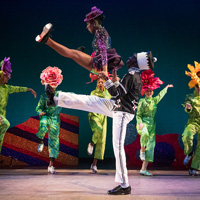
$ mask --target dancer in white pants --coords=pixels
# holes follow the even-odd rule
[[[131,193],[131,186],[129,185],[126,164],[126,160],[124,146],[124,142],[126,134],[126,129],[127,125],[134,117],[136,110],[140,93],[142,88],[142,82],[140,77],[139,70],[143,70],[153,68],[153,58],[151,52],[143,52],[138,54],[134,54],[127,62],[129,69],[127,74],[123,78],[116,88],[115,84],[108,78],[107,73],[103,72],[99,73],[100,78],[104,78],[106,81],[104,84],[106,88],[115,100],[104,99],[96,96],[81,95],[70,93],[60,92],[58,97],[55,97],[51,90],[46,89],[47,96],[49,97],[49,106],[55,105],[55,104],[61,107],[81,110],[90,112],[94,112],[105,115],[109,117],[113,118],[113,129],[112,133],[113,137],[113,147],[116,160],[116,170],[115,181],[121,184],[109,191],[108,190],[108,194],[113,195],[125,195]],[[113,71],[114,80],[116,80],[116,73],[117,72]]]
[[[113,130],[112,128],[113,144],[114,152],[116,160],[116,172],[115,181],[118,182],[128,184],[128,179],[126,165],[126,160],[124,148],[124,143],[126,132],[126,127],[129,122],[134,118],[134,114],[128,113],[127,112],[113,111],[115,107],[115,101],[113,100],[101,98],[96,96],[84,95],[75,94],[73,93],[59,92],[59,96],[58,98],[54,97],[56,104],[60,107],[75,109],[102,114],[107,116],[113,118]]]

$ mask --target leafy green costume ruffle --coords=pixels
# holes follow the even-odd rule
[[[48,141],[49,157],[52,158],[57,158],[59,154],[59,143],[60,123],[60,114],[61,108],[56,106],[54,107],[47,107],[46,104],[48,98],[47,98],[46,94],[42,94],[44,95],[41,95],[38,105],[36,108],[36,111],[39,115],[39,113],[43,112],[47,113],[43,116],[40,116],[39,126],[39,130],[36,134],[37,137],[43,140],[47,131],[48,131]],[[58,91],[56,91],[54,96],[58,96]]]
[[[90,125],[93,133],[92,140],[96,145],[95,149],[94,158],[101,160],[105,159],[104,158],[105,146],[106,142],[107,126],[107,116],[103,116],[105,115],[90,112],[88,115]],[[104,88],[104,89],[102,92],[97,86],[96,89],[92,91],[90,95],[94,95],[99,97],[102,98],[110,99],[111,97],[111,96],[108,91]]]
[[[194,93],[186,96],[185,103],[187,103],[191,105],[191,109],[189,112],[185,107],[185,111],[188,113],[189,117],[189,118],[184,131],[182,135],[182,139],[184,146],[184,154],[186,155],[192,152],[193,148],[193,139],[195,134],[197,133],[197,144],[193,159],[192,158],[192,162],[191,167],[195,169],[200,170],[200,94],[198,94],[195,90]]]
[[[0,154],[1,152],[4,136],[5,134],[10,125],[9,121],[6,118],[6,109],[8,101],[9,95],[10,94],[12,93],[27,92],[27,89],[29,88],[25,87],[13,86],[5,84],[6,85],[0,85],[0,118],[2,118],[2,123],[0,120]]]
[[[161,100],[167,92],[167,88],[164,88],[156,97],[146,98],[148,97],[142,98],[140,99],[138,105],[136,117],[137,122],[137,126],[136,126],[138,133],[141,137],[140,136],[140,141],[141,147],[145,147],[146,145],[145,154],[145,161],[152,162],[153,162],[154,158],[154,150],[156,142],[155,138],[156,132],[155,134],[156,124],[155,117],[157,109],[157,105]],[[139,130],[139,124],[142,123],[143,123],[144,126],[142,130]]]

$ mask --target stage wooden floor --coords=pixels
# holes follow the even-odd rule
[[[41,200],[47,199],[50,200],[60,200],[71,199],[89,200],[112,199],[120,199],[151,200],[200,200],[200,177],[189,177],[187,171],[150,171],[155,175],[152,177],[139,176],[139,170],[129,170],[129,181],[132,187],[132,194],[124,196],[113,196],[107,195],[107,190],[111,189],[117,185],[114,181],[115,170],[99,170],[98,174],[92,174],[90,170],[80,169],[57,169],[57,174],[48,174],[46,169],[0,169],[0,199],[3,200]]]

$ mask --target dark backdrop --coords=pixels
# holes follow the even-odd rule
[[[112,39],[112,45],[122,57],[125,62],[134,52],[138,52],[151,50],[158,60],[155,66],[155,72],[165,83],[161,88],[170,83],[174,84],[174,88],[169,90],[166,96],[159,104],[157,114],[157,134],[177,133],[181,135],[187,120],[187,116],[184,112],[182,106],[186,94],[192,92],[188,87],[188,83],[191,78],[185,76],[184,72],[187,68],[188,63],[193,64],[194,61],[200,61],[199,53],[200,39],[199,13],[200,7],[200,2],[197,0],[176,0],[163,1],[155,0],[141,1],[98,0],[86,0],[82,1],[78,0],[71,1],[63,0],[35,0],[22,0],[14,1],[9,0],[5,1],[1,1],[0,22],[1,27],[0,34],[0,59],[10,56],[13,70],[12,77],[8,84],[14,85],[25,86],[33,88],[38,94],[36,101],[30,92],[10,95],[7,111],[7,117],[12,126],[22,123],[30,117],[36,115],[35,108],[39,99],[40,94],[44,93],[44,88],[40,82],[40,74],[42,70],[48,66],[57,66],[63,70],[64,82],[57,88],[64,91],[85,94],[89,94],[96,87],[95,83],[87,85],[86,82],[90,81],[88,71],[78,65],[73,61],[59,55],[51,49],[44,45],[35,42],[36,35],[40,33],[45,24],[51,22],[54,26],[53,38],[58,42],[71,48],[76,48],[83,44],[86,48],[85,53],[92,54],[91,42],[93,37],[86,29],[86,25],[83,21],[85,14],[89,12],[91,7],[95,5],[104,11],[106,17],[104,24]],[[91,140],[92,133],[89,126],[87,112],[63,109],[62,112],[80,117],[79,157],[87,157],[86,149],[88,144]],[[105,157],[113,157],[111,137],[112,120],[108,118],[108,133]],[[126,66],[117,72],[121,78],[127,70]],[[161,90],[156,89],[155,95]]]

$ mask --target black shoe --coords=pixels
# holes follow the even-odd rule
[[[47,103],[47,107],[51,107],[56,106],[53,97],[54,99],[54,95],[55,95],[53,91],[52,90],[50,85],[46,85],[45,87],[45,91],[48,98]]]
[[[122,188],[121,185],[118,185],[118,186],[112,189],[113,190],[108,190],[107,194],[108,193],[110,195],[126,195],[131,194],[131,186],[129,186],[126,188]]]

